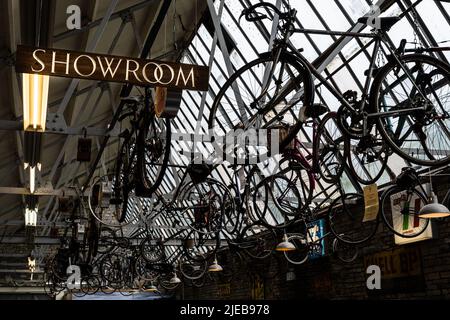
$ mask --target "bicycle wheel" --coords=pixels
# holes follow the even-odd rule
[[[420,218],[416,215],[421,208],[427,203],[427,199],[422,193],[415,189],[405,190],[397,186],[393,186],[383,192],[380,202],[381,211],[384,222],[391,232],[398,236],[405,238],[413,238],[423,233],[429,225],[429,219]]]
[[[337,124],[337,114],[334,112],[329,112],[322,120],[317,130],[317,134],[314,140],[315,160],[322,178],[326,182],[330,184],[337,183],[340,179],[344,170],[345,162],[344,151],[345,153],[345,140],[347,139]]]
[[[113,202],[116,208],[116,218],[118,223],[123,223],[126,219],[130,197],[130,193],[134,190],[134,174],[136,167],[136,162],[137,158],[136,153],[136,147],[135,140],[128,136],[122,145],[122,146],[117,159],[115,167],[115,179],[113,188],[114,194]]]
[[[270,153],[267,144],[257,145],[258,138],[252,140],[251,133],[260,133],[266,132],[257,130],[289,125],[289,130],[279,143],[279,150],[283,150],[295,136],[300,129],[301,124],[298,120],[298,115],[303,105],[312,105],[314,98],[314,88],[310,73],[293,55],[282,53],[279,60],[275,65],[272,53],[268,53],[247,64],[233,74],[223,86],[212,105],[208,124],[216,150],[222,150],[225,158],[231,162],[237,159],[244,159],[253,164],[258,162]],[[253,143],[246,142],[244,138],[249,138]],[[235,142],[230,145],[225,145],[231,141],[227,137]],[[243,130],[243,134],[239,135],[237,130]]]
[[[135,261],[135,265],[134,267],[138,276],[142,279],[146,281],[156,281],[158,278],[160,274],[157,269],[153,267],[154,266],[141,256],[139,256]]]
[[[267,205],[267,197],[263,197],[261,192],[258,188],[259,184],[264,178],[264,176],[256,165],[250,169],[250,170],[246,178],[246,183],[244,193],[244,201],[246,204],[246,218],[243,224],[257,223],[260,219],[256,212],[260,208],[265,208]],[[255,194],[257,200],[255,203],[254,199]]]
[[[100,236],[98,242],[98,247],[97,252],[100,254],[105,254],[110,252],[115,248],[117,244],[116,239],[116,231],[106,227],[101,227]]]
[[[168,291],[172,291],[178,288],[181,284],[182,283],[171,283],[170,281],[174,275],[170,273],[168,274],[164,274],[160,276],[158,280],[158,284],[163,288]]]
[[[295,154],[291,154],[283,155],[283,158],[280,162],[280,170],[279,174],[284,176],[295,185],[298,192],[299,199],[300,205],[299,211],[302,211],[309,207],[312,201],[313,193],[315,186],[315,178],[310,167],[308,163],[303,163],[303,159],[302,159],[294,153]]]
[[[264,259],[270,256],[275,249],[277,242],[277,237],[275,232],[262,224],[251,224],[253,225],[246,226],[241,233],[237,241],[239,247],[244,249],[244,252],[253,258],[258,259]]]
[[[365,214],[364,199],[363,195],[359,194],[344,194],[334,200],[331,204],[328,210],[328,216],[330,228],[335,237],[344,243],[353,244],[358,244],[366,242],[374,236],[377,230],[379,222],[378,216],[376,219],[369,221],[364,221]]]
[[[382,68],[373,82],[370,98],[372,112],[383,113],[378,118],[378,129],[388,145],[400,156],[409,161],[420,165],[431,166],[445,165],[450,163],[450,102],[448,98],[450,91],[450,66],[442,61],[426,55],[408,55],[399,57],[402,67],[393,60]]]
[[[147,127],[145,118],[143,124],[145,127],[140,129],[137,142],[137,171],[136,169],[137,179],[136,194],[141,197],[151,197],[154,191],[158,188],[162,181],[168,165],[171,146],[171,124],[170,119],[158,118],[152,113],[149,120],[149,124]]]
[[[96,294],[99,290],[100,286],[100,281],[98,277],[94,275],[91,275],[84,277],[81,283],[81,287],[80,288],[83,293],[88,295],[92,295]]]
[[[220,239],[219,234],[207,233],[199,233],[192,230],[185,238],[183,248],[185,255],[187,258],[197,262],[207,260],[215,254],[220,245]]]
[[[385,144],[381,138],[372,135],[358,139],[345,139],[345,152],[348,161],[350,173],[359,183],[366,185],[375,184],[382,175],[386,169],[389,156],[391,153],[389,147]]]
[[[345,243],[341,241],[337,238],[336,237],[333,241],[332,248],[333,248],[333,252],[339,260],[340,260],[345,263],[350,263],[354,261],[355,261],[358,256],[358,249],[356,246]]]
[[[284,255],[288,262],[293,264],[298,265],[305,263],[308,259],[310,250],[306,238],[305,234],[294,234],[288,236],[288,241],[295,246],[296,250],[284,252]]]
[[[230,192],[227,187],[217,180],[208,178],[205,182],[195,183],[191,182],[183,188],[179,198],[179,206],[185,208],[183,215],[190,221],[189,226],[198,233],[218,233],[224,226],[233,231],[236,226],[236,222],[228,219],[232,219],[234,215],[234,200]],[[225,216],[225,208],[227,211],[227,216]]]
[[[253,211],[259,222],[268,227],[268,228],[279,229],[283,229],[290,225],[295,221],[296,213],[299,213],[299,198],[298,193],[292,198],[298,200],[293,200],[293,205],[288,204],[289,199],[283,201],[284,195],[282,188],[274,188],[278,183],[288,185],[287,189],[292,191],[294,186],[292,188],[290,181],[283,177],[274,175],[263,179],[255,188],[253,195]],[[280,204],[281,201],[288,202],[286,206]]]
[[[192,261],[192,260],[185,257],[180,260],[179,265],[179,269],[183,276],[187,279],[192,280],[196,280],[202,278],[206,271],[208,267],[207,260],[201,261]]]
[[[141,257],[145,259],[148,263],[152,264],[157,263],[164,260],[165,258],[165,249],[163,245],[161,244],[152,244],[156,240],[151,237],[147,237],[141,242],[140,247],[140,251]]]
[[[268,182],[268,186],[271,191],[270,194],[273,201],[276,207],[285,215],[294,217],[298,216],[303,205],[301,201],[300,195],[298,190],[295,184],[289,179],[283,175],[278,174],[271,177]]]

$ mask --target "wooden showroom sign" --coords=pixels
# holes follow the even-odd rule
[[[53,76],[91,80],[125,83],[129,83],[140,86],[163,87],[201,91],[206,91],[208,87],[209,75],[209,68],[200,66],[160,61],[98,54],[82,52],[24,46],[18,46],[16,57],[16,71],[20,73],[39,74]]]

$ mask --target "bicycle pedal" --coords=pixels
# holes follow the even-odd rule
[[[313,104],[309,106],[303,106],[300,111],[300,117],[305,119],[312,118],[318,118],[329,111],[329,108],[325,105],[318,103],[317,104]]]

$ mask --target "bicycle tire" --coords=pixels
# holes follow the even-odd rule
[[[148,139],[149,131],[150,127],[155,124],[157,120],[157,119],[153,112],[150,116],[150,122],[147,127],[144,119],[143,124],[146,128],[141,128],[137,140],[137,168],[136,172],[137,176],[136,194],[141,197],[149,198],[155,192],[162,182],[169,162],[171,146],[171,122],[170,118],[158,119],[165,124],[165,133],[160,127],[161,133],[165,138],[158,137],[157,141],[153,141],[153,139]],[[150,147],[148,140],[152,140],[152,144]],[[161,161],[157,164],[153,163],[153,161]],[[155,131],[159,131],[158,130],[155,125]],[[160,148],[164,148],[161,152]],[[156,160],[152,158],[156,156]]]
[[[152,264],[160,262],[164,260],[165,258],[165,250],[163,245],[162,244],[158,244],[154,245],[150,244],[151,241],[154,241],[154,239],[150,237],[146,237],[146,238],[142,240],[139,247],[140,251],[140,256],[148,263]]]
[[[184,278],[191,280],[196,280],[202,278],[206,272],[208,267],[207,262],[207,260],[201,261],[202,262],[196,261],[192,261],[189,259],[181,259],[179,263],[179,269]]]
[[[265,77],[255,76],[255,72],[252,68],[262,65],[260,71],[266,72],[268,63],[273,63],[274,55],[270,52],[259,55],[261,56],[257,59],[248,63],[233,74],[225,83],[217,95],[212,105],[210,115],[208,122],[208,127],[213,136],[213,141],[214,146],[223,151],[227,158],[235,158],[226,150],[226,146],[222,147],[217,143],[217,138],[224,134],[224,136],[241,127],[244,120],[238,117],[236,123],[229,119],[229,115],[236,110],[234,105],[230,103],[230,111],[225,110],[226,105],[225,102],[229,102],[233,99],[230,95],[229,89],[233,90],[233,96],[235,87],[240,92],[239,88],[240,81],[248,94],[245,98],[254,96],[257,92],[255,88],[251,88],[250,79],[253,79],[262,86],[259,80]],[[278,62],[283,66],[290,66],[287,73],[296,77],[295,82],[291,82],[292,86],[286,87],[287,94],[282,100],[290,94],[294,94],[304,88],[303,95],[294,102],[287,112],[291,112],[294,122],[288,132],[279,143],[279,150],[282,151],[292,140],[301,128],[301,123],[298,119],[298,113],[294,114],[297,110],[292,110],[293,106],[300,112],[300,100],[302,105],[312,105],[314,100],[314,85],[311,74],[306,65],[291,54],[285,52],[281,54]],[[250,100],[245,106],[241,106],[241,115],[244,108],[248,119],[255,115],[257,111],[252,111],[257,108],[250,104],[255,104],[256,96],[251,103]],[[270,154],[269,150],[251,157],[247,153],[245,149],[245,160],[251,163],[258,163],[260,159]],[[262,113],[258,111],[259,115],[268,116],[270,112],[273,112],[273,119],[277,119],[277,115],[274,113],[274,107]],[[219,122],[219,111],[226,119],[228,128]],[[261,129],[268,129],[276,120],[269,124],[265,124]],[[247,81],[242,78],[248,72]],[[264,93],[268,100],[272,97],[266,93]],[[216,132],[219,128],[222,132]],[[283,78],[279,80],[283,83]],[[241,94],[239,99],[243,99]]]
[[[191,182],[187,184],[180,193],[178,201],[181,202],[181,206],[183,206],[183,201],[188,202],[187,209],[182,215],[186,215],[188,220],[192,220],[192,217],[194,217],[193,223],[189,223],[189,227],[196,232],[208,234],[209,233],[217,233],[225,226],[226,230],[231,233],[229,230],[234,231],[237,226],[238,225],[231,220],[227,220],[233,218],[233,211],[235,213],[234,200],[228,188],[221,182],[215,179],[208,178],[203,182],[197,183]],[[196,223],[195,218],[195,210],[200,208],[197,202],[197,198],[204,200],[208,197],[207,204],[209,206],[208,217],[211,213],[211,210],[216,211],[211,220],[208,219],[206,225]],[[213,193],[214,197],[209,197],[209,192]],[[188,205],[194,202],[197,204],[193,206]],[[226,208],[228,211],[225,217]]]
[[[260,223],[256,223],[251,225],[246,226],[241,233],[238,238],[237,243],[241,245],[247,241],[249,236],[248,232],[251,232],[250,237],[254,237],[254,242],[256,245],[244,248],[245,253],[252,258],[260,260],[268,258],[273,252],[277,244],[277,237],[275,231]]]
[[[265,178],[257,185],[254,193],[253,194],[253,203],[254,213],[257,218],[257,222],[269,228],[274,229],[283,229],[291,225],[295,221],[294,217],[285,214],[283,210],[279,210],[277,206],[273,204],[269,203],[269,195],[271,192],[267,182],[272,177],[268,176],[270,177]],[[263,200],[261,203],[261,198]]]
[[[293,251],[283,252],[285,257],[288,262],[295,265],[299,265],[303,264],[308,260],[309,256],[309,247],[305,235],[301,234],[288,235],[288,241],[293,244],[297,249]]]
[[[379,222],[379,214],[374,220],[364,221],[365,210],[364,207],[363,195],[355,193],[346,193],[333,200],[328,209],[328,217],[330,229],[334,236],[344,243],[356,245],[364,243],[370,240],[375,234],[378,228]],[[360,207],[352,207],[353,203]]]
[[[344,171],[345,165],[345,158],[344,154],[345,150],[345,140],[348,139],[337,124],[337,114],[334,112],[328,112],[321,121],[318,127],[316,136],[314,140],[314,148],[313,146],[315,162],[319,169],[319,173],[324,181],[330,184],[338,183]]]
[[[280,162],[280,168],[283,167],[283,163],[287,163],[287,167],[285,169],[281,169],[279,173],[285,176],[292,181],[298,181],[295,184],[299,193],[300,201],[302,205],[299,211],[304,211],[309,207],[312,202],[316,181],[313,173],[311,168],[308,163],[302,163],[300,159],[294,155],[284,155],[282,160]]]
[[[423,233],[427,228],[430,220],[417,217],[416,214],[427,202],[427,197],[416,189],[406,190],[395,185],[383,191],[380,201],[380,208],[382,217],[385,224],[391,232],[400,237],[405,238],[413,238]],[[409,205],[402,208],[402,204],[403,198],[400,198],[398,205],[394,203],[396,211],[397,209],[401,215],[405,215],[401,211],[405,209],[408,210],[408,217],[404,217],[402,222],[399,216],[394,219],[392,212],[392,204],[391,196],[406,191],[407,193],[407,199],[411,196],[410,201],[414,195],[416,197],[414,201],[414,207],[409,206]],[[416,232],[407,234],[397,231],[400,229],[407,230],[403,232],[409,232],[408,230],[415,229],[409,227],[411,222],[410,215],[414,226],[419,222],[418,231]]]
[[[413,163],[426,166],[442,166],[450,163],[450,137],[450,105],[439,100],[439,107],[435,106],[430,96],[437,97],[436,91],[443,87],[450,88],[450,65],[428,55],[412,54],[399,57],[405,69],[409,64],[413,64],[412,71],[417,72],[416,85],[420,87],[429,85],[435,76],[440,75],[442,79],[438,82],[441,87],[436,89],[433,84],[428,90],[430,94],[424,93],[428,101],[426,108],[432,109],[425,112],[420,110],[408,112],[403,116],[398,116],[398,125],[394,129],[395,117],[390,118],[381,116],[377,120],[377,126],[380,133],[392,150],[401,157]],[[404,87],[409,83],[403,84],[399,76],[398,65],[397,61],[391,61],[379,71],[373,83],[370,94],[370,104],[371,112],[382,113],[390,106],[384,104],[392,100],[395,108],[400,111],[402,106],[398,101],[398,97],[402,94],[394,91],[395,87],[401,86],[401,90],[405,91]],[[404,93],[408,100],[404,104],[406,108],[415,108],[417,103],[421,106],[425,103],[419,94],[413,96],[413,91]],[[427,74],[419,74],[419,70],[424,70],[423,65],[427,65],[434,69]],[[440,159],[433,159],[433,149],[439,150]],[[441,115],[436,114],[442,107],[446,108]],[[395,76],[391,84],[389,76],[393,72]],[[439,140],[435,143],[428,141],[434,138]],[[390,85],[386,90],[382,86],[386,84]],[[404,128],[404,124],[410,124],[409,128]],[[386,97],[382,92],[389,93]],[[438,139],[442,135],[445,139]],[[438,126],[433,127],[434,123]],[[405,73],[404,77],[408,78]]]
[[[365,150],[352,150],[351,139],[345,139],[345,153],[348,164],[348,168],[351,176],[356,179],[360,184],[369,185],[376,183],[384,173],[387,167],[388,160],[390,153],[389,147],[382,141],[378,143],[383,145],[377,149],[369,147]],[[367,160],[367,163],[364,161]]]
[[[123,143],[120,150],[115,167],[115,175],[114,192],[115,198],[121,200],[120,206],[118,208],[116,204],[116,218],[119,223],[123,223],[126,219],[127,215],[129,200],[129,194],[134,188],[132,175],[133,177],[134,173],[133,172],[135,168],[132,163],[135,159],[136,155],[134,150],[135,146],[132,146],[132,140],[130,135]],[[128,157],[128,152],[131,152],[131,158]]]
[[[332,248],[333,252],[339,260],[345,263],[350,263],[356,260],[359,254],[358,249],[357,247],[341,241],[337,238],[335,238],[332,244]],[[348,253],[347,249],[355,249],[353,254],[350,254],[350,257],[345,256],[342,254],[347,253]],[[344,246],[344,250],[342,250],[341,246]]]

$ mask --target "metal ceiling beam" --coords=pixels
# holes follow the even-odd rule
[[[66,196],[77,196],[77,193],[72,189],[64,189],[54,190],[53,188],[49,188],[41,187],[42,188],[37,188],[34,194],[34,195],[39,196],[59,196],[57,197]],[[29,195],[31,194],[28,188],[8,187],[0,187],[0,194],[8,194],[25,195]]]
[[[31,272],[27,269],[0,269],[0,273],[26,273],[31,275]],[[43,273],[45,272],[41,270],[36,270],[34,273],[34,274]],[[4,288],[0,287],[0,292],[2,292],[2,290],[4,290]],[[20,288],[16,288],[17,290],[22,289]]]
[[[6,258],[4,257],[11,258],[25,258],[29,256],[30,255],[25,254],[9,253],[10,254],[6,253],[1,253],[0,256],[0,258]]]
[[[195,129],[195,133],[197,134],[199,133],[201,129],[201,125],[203,120],[204,110],[206,103],[207,95],[210,94],[209,90],[202,93],[202,96],[197,119],[197,124]],[[217,47],[218,38],[218,34],[216,33],[215,33],[211,47],[210,54],[209,62],[208,63],[209,70],[209,74],[211,77],[213,62],[214,64],[214,59],[215,51]],[[224,6],[224,2],[223,1],[220,3],[218,15],[222,16]]]
[[[148,224],[147,227],[157,230],[188,230],[191,228],[188,226],[179,226],[173,227],[175,226],[166,225]],[[42,227],[47,226],[51,223],[52,227],[59,228],[64,228],[69,227],[72,225],[69,223],[65,223],[59,222],[54,224],[49,221],[46,221],[38,220],[37,225],[37,227]],[[8,220],[0,224],[0,228],[4,226],[23,226],[25,221],[21,220]],[[1,253],[0,257],[2,257]],[[9,256],[11,255],[6,255]]]
[[[46,130],[46,134],[71,135],[75,135],[80,136],[85,134],[85,132],[87,136],[106,136],[107,134],[113,137],[117,137],[120,133],[118,127],[108,132],[108,129],[101,128],[85,127],[70,127],[60,128],[56,129],[55,127],[51,128],[51,127]],[[23,122],[21,121],[4,120],[0,120],[0,131],[4,130],[7,131],[23,131]]]
[[[235,71],[232,63],[231,62],[230,55],[228,51],[226,43],[222,30],[221,19],[218,15],[215,9],[214,4],[212,0],[207,0],[208,6],[215,30],[223,56],[229,78],[233,75]],[[246,125],[248,122],[248,116],[244,106],[245,106],[239,88],[235,85],[233,85],[232,88],[235,96],[242,122]],[[222,6],[225,0],[221,0],[221,4]]]
[[[58,238],[44,237],[35,237],[34,242],[35,245],[60,245],[62,241]],[[0,244],[26,244],[26,237],[17,236],[7,237],[5,236]],[[162,243],[162,245],[167,246],[183,246],[185,242],[180,239],[172,239]],[[216,240],[205,240],[204,246],[209,246],[211,247],[216,245]],[[135,238],[130,240],[132,245],[138,245],[144,240]],[[148,245],[155,245],[160,244],[160,240],[152,240]],[[220,243],[221,247],[227,245],[227,241],[221,239]]]

